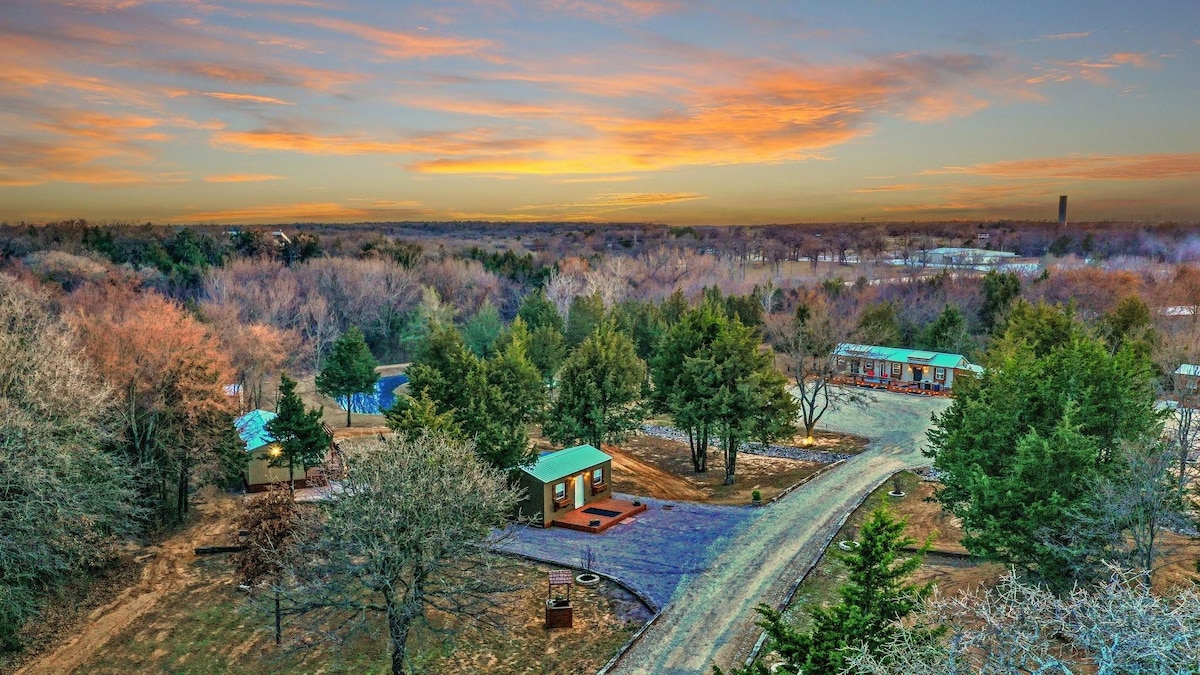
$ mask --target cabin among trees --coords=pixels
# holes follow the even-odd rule
[[[1200,387],[1200,365],[1194,364],[1181,364],[1173,373],[1175,381],[1175,390],[1180,396],[1188,395],[1195,396]]]
[[[549,527],[557,516],[582,507],[589,503],[603,500],[611,496],[611,456],[590,445],[582,445],[541,455],[534,464],[520,469],[519,483],[528,497],[519,504],[519,514],[544,527]]]
[[[925,393],[949,394],[953,389],[956,379],[965,376],[975,377],[983,373],[982,367],[971,363],[963,356],[958,354],[847,343],[837,345],[833,355],[834,382],[882,388],[897,391],[917,391]]]
[[[534,464],[519,468],[518,484],[523,490],[524,497],[518,505],[518,514],[536,526],[549,527],[553,525],[595,533],[601,532],[631,515],[646,510],[645,504],[613,498],[612,490],[612,457],[591,445],[586,444],[554,452],[543,453]]]
[[[286,464],[271,467],[271,462],[282,456],[282,447],[266,428],[268,423],[277,416],[275,412],[261,410],[254,410],[243,415],[235,421],[235,428],[246,448],[249,458],[243,473],[245,485],[248,492],[257,492],[264,491],[275,485],[287,485],[290,480],[295,488],[303,488],[309,486],[309,474],[320,469],[311,469],[306,472],[303,466],[296,466],[294,473],[300,477],[294,477]]]

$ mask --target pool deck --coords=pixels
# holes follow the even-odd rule
[[[614,498],[608,498],[595,502],[589,503],[555,518],[552,523],[553,526],[593,533],[600,533],[629,517],[646,510],[647,506],[643,503],[634,504],[633,502]],[[587,510],[598,510],[610,512],[614,515],[587,513]]]

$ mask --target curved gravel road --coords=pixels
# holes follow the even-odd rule
[[[949,406],[949,399],[880,392],[868,409],[845,408],[827,414],[821,423],[824,428],[871,438],[868,449],[839,468],[816,479],[764,510],[760,516],[745,524],[702,572],[683,581],[659,619],[615,666],[614,673],[696,674],[710,672],[714,663],[724,668],[743,662],[762,630],[754,626],[757,616],[753,608],[762,601],[777,606],[802,570],[822,554],[825,543],[843,516],[857,506],[862,498],[897,471],[929,464],[920,453],[933,413]]]

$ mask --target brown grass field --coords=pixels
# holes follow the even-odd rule
[[[309,643],[285,617],[283,649],[273,645],[269,607],[249,602],[246,593],[238,590],[230,555],[195,556],[191,550],[195,545],[229,543],[234,535],[240,498],[211,491],[197,508],[198,517],[190,527],[146,551],[155,555],[140,565],[140,574],[109,603],[77,608],[76,620],[57,626],[64,641],[33,660],[22,673],[275,673],[279,672],[386,673],[391,669],[384,633],[338,645]],[[606,582],[595,588],[574,587],[575,627],[548,631],[543,625],[547,567],[505,558],[499,572],[502,582],[517,589],[501,596],[500,626],[470,628],[452,644],[444,644],[429,630],[414,633],[416,663],[423,673],[595,673],[649,616],[649,611],[627,592]],[[454,620],[435,614],[434,625],[450,626]]]

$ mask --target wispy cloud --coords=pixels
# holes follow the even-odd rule
[[[589,177],[579,177],[559,179],[554,181],[557,184],[599,183],[626,182],[636,180],[638,176],[591,176]]]
[[[540,0],[539,4],[544,10],[562,12],[589,19],[601,21],[623,21],[642,20],[679,9],[684,6],[682,2],[673,0]]]
[[[1026,78],[1027,84],[1040,84],[1046,82],[1061,82],[1079,78],[1096,84],[1113,85],[1112,72],[1124,66],[1130,66],[1143,69],[1157,67],[1161,64],[1148,54],[1136,52],[1115,52],[1100,58],[1076,60],[1072,61],[1054,60],[1045,65],[1033,65],[1034,74]]]
[[[418,217],[428,217],[431,212],[418,202],[400,202],[380,201],[365,205],[348,206],[337,202],[306,202],[264,205],[244,208],[182,213],[169,218],[171,222],[192,223],[248,223],[317,222],[396,220]]]
[[[1079,39],[1085,38],[1091,36],[1092,32],[1090,31],[1083,31],[1081,32],[1068,32],[1044,35],[1035,38],[1035,41],[1059,41]]]
[[[691,192],[609,192],[596,194],[588,198],[571,202],[527,205],[511,209],[508,218],[516,218],[536,220],[552,219],[557,220],[592,220],[627,211],[665,206],[685,202],[707,199],[707,195]]]
[[[452,37],[432,35],[421,31],[413,32],[390,30],[347,20],[316,16],[308,17],[291,17],[290,21],[348,35],[373,44],[381,55],[395,59],[423,59],[450,56],[483,56],[486,51],[495,47],[495,42],[485,39]]]
[[[280,105],[292,106],[294,103],[273,97],[248,94],[244,94],[223,92],[201,92],[202,95],[220,100],[229,102]]]
[[[259,182],[281,180],[286,180],[285,176],[266,174],[250,174],[237,173],[233,174],[212,175],[204,177],[204,181],[210,183],[236,183]]]
[[[854,189],[854,193],[877,193],[900,192],[906,192],[928,190],[932,188],[932,186],[921,184],[905,183],[907,184],[896,184],[867,188]]]
[[[952,166],[939,169],[922,171],[921,175],[942,175],[953,174],[1032,179],[1107,180],[1125,181],[1130,180],[1160,180],[1184,178],[1200,175],[1200,153],[1180,153],[1174,154],[1116,155],[1083,155],[1052,158],[1009,160],[958,167]]]

